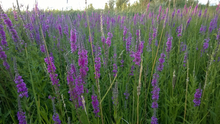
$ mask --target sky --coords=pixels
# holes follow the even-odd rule
[[[50,9],[54,9],[65,10],[67,7],[70,8],[72,7],[72,9],[84,9],[85,5],[85,0],[68,0],[68,4],[67,5],[67,0],[37,0],[36,1],[38,1],[38,7],[41,9],[45,9],[49,8]],[[94,8],[98,9],[99,8],[104,8],[105,3],[106,3],[110,0],[87,0],[87,4],[88,6],[91,2],[93,4]],[[3,9],[5,10],[12,7],[14,3],[15,6],[16,4],[16,0],[0,0],[0,4],[1,4]],[[35,2],[35,0],[19,0],[19,4],[23,4],[25,6],[29,5],[29,8],[33,8]],[[210,0],[210,4],[217,4],[219,0]],[[206,4],[208,0],[199,0],[200,3],[205,4]],[[130,0],[131,5],[132,4],[136,1],[139,1],[137,0]],[[25,9],[25,7],[22,8]]]

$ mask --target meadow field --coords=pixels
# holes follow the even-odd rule
[[[148,3],[143,12],[132,12],[94,11],[87,9],[83,11],[63,11],[41,10],[36,3],[35,8],[28,8],[24,12],[19,9],[23,6],[18,6],[11,10],[5,11],[1,8],[5,6],[0,4],[0,118],[0,123],[5,124],[105,124],[198,124],[220,124],[220,27],[220,22],[218,17],[220,13],[220,5],[212,7],[206,7],[199,5],[185,6],[181,8],[171,8],[167,6],[160,5],[156,7]]]

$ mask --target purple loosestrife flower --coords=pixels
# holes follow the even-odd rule
[[[123,37],[123,41],[127,40],[126,39],[127,30],[129,30],[125,27],[127,26],[124,26]]]
[[[202,14],[202,10],[200,10],[198,14],[199,19],[200,18]]]
[[[157,34],[157,28],[153,28],[152,40],[156,38]]]
[[[96,77],[95,76],[96,79],[100,77],[100,73],[101,63],[101,58],[100,57],[101,53],[101,49],[102,48],[98,47],[98,51],[97,52],[99,53],[96,54],[95,61],[95,71],[96,75],[95,73]]]
[[[216,40],[219,40],[220,38],[220,27],[218,30],[218,33],[216,37]]]
[[[150,4],[150,1],[147,5],[146,14],[148,12]]]
[[[205,40],[205,41],[203,45],[203,49],[205,50],[208,49],[209,45],[209,43],[210,39],[208,38],[206,39]]]
[[[44,45],[40,45],[40,49],[42,53],[46,53],[45,46]]]
[[[206,30],[206,26],[201,25],[200,32],[198,33],[205,34]]]
[[[134,53],[134,58],[133,62],[135,62],[135,64],[140,66],[141,58],[141,52],[137,51],[138,52]]]
[[[17,85],[16,88],[17,86],[17,92],[19,93],[19,97],[21,97],[21,98],[25,96],[28,97],[28,93],[26,85],[23,80],[22,78],[23,77],[18,74],[17,73],[14,80]]]
[[[126,99],[128,99],[129,95],[130,95],[127,91],[127,89],[125,93],[124,92],[125,98]]]
[[[118,67],[117,69],[117,64],[114,63],[113,66],[113,71],[112,71],[114,75],[115,78],[117,71]]]
[[[61,37],[61,39],[63,34],[62,33],[62,29],[60,23],[57,28],[58,28],[59,33]]]
[[[88,61],[87,50],[83,49],[82,49],[78,51],[79,59],[78,60],[78,64],[80,67],[80,73],[83,79],[85,76],[86,76],[89,69],[87,66],[88,66]]]
[[[151,82],[153,89],[151,93],[152,93],[152,101],[153,99],[152,106],[150,107],[154,108],[158,108],[158,103],[157,102],[159,98],[159,94],[160,88],[156,85],[158,85],[157,82],[159,81],[157,81],[159,77],[159,76],[156,72],[153,76],[152,82]]]
[[[121,67],[125,66],[123,65],[124,61],[123,59],[119,62],[121,63],[120,67]]]
[[[117,59],[116,61],[117,58],[116,49],[114,49],[115,54],[114,54],[113,58],[114,58],[113,71],[112,71],[114,75],[114,78],[116,76],[118,67],[117,66]]]
[[[184,26],[180,25],[177,29],[178,36],[177,34],[178,37],[182,36],[182,27]]]
[[[132,61],[136,63],[135,64],[140,66],[141,59],[141,55],[143,51],[144,43],[143,41],[139,44],[138,49],[136,52],[136,53],[133,54],[134,60]]]
[[[183,64],[183,65],[185,68],[186,64],[188,56],[187,52],[185,52]]]
[[[202,93],[202,89],[200,88],[198,89],[196,89],[196,93],[194,94],[194,98],[193,102],[196,104],[194,105],[195,107],[200,105],[201,101],[200,98],[201,100]]]
[[[52,85],[60,86],[61,85],[57,83],[59,83],[59,79],[57,79],[58,75],[59,74],[55,74],[56,68],[54,64],[54,62],[53,57],[49,57],[48,59],[48,57],[44,59],[46,64],[47,64],[47,69],[50,75],[50,78],[52,82]]]
[[[126,51],[129,52],[130,52],[130,47],[132,38],[132,34],[130,33],[129,32],[128,37],[126,40],[127,41],[126,44]]]
[[[158,124],[158,119],[154,116],[152,117],[151,118],[151,124]]]
[[[0,45],[0,57],[3,61],[3,66],[5,66],[6,70],[9,70],[10,68],[9,64],[7,62],[7,55],[6,55],[4,50],[3,52],[3,49]]]
[[[172,47],[172,41],[173,37],[168,37],[166,44],[167,47],[166,52],[169,53]]]
[[[167,56],[163,53],[161,53],[161,57],[159,59],[159,64],[157,68],[157,69],[160,73],[163,69],[164,65],[163,64],[165,61],[165,56]]]
[[[111,32],[108,32],[108,36],[106,40],[106,43],[110,48],[111,44],[111,40],[113,36]]]
[[[131,71],[129,75],[133,76],[135,74],[133,72],[135,68],[135,66],[131,66]]]
[[[140,31],[138,30],[136,30],[136,36],[137,36],[136,40],[138,41],[139,39]]]
[[[105,36],[102,36],[101,39],[101,40],[104,45],[105,41]]]
[[[54,124],[61,124],[61,122],[59,118],[59,115],[56,113],[55,113],[52,118],[53,118]]]
[[[77,49],[77,44],[76,46],[77,38],[76,29],[72,30],[71,28],[70,35],[70,39],[71,49],[71,53],[75,52]]]
[[[5,47],[8,46],[6,39],[6,34],[5,36],[4,28],[2,24],[0,24],[0,33],[1,41],[0,45],[5,46]]]
[[[192,17],[188,17],[190,18],[187,20],[187,26],[190,24]]]
[[[74,82],[73,75],[74,75],[74,71],[72,67],[73,66],[75,65],[71,64],[70,67],[69,71],[67,73],[67,84],[69,84],[73,82]]]
[[[84,88],[83,83],[84,83],[82,79],[81,75],[78,75],[76,79],[75,80],[75,84],[74,93],[77,93],[75,94],[74,94],[76,99],[78,100],[78,106],[76,104],[76,108],[77,107],[83,106],[81,95],[84,93]]]
[[[14,18],[17,22],[18,20],[17,13],[14,9],[13,14],[14,14]]]
[[[19,111],[18,110],[17,115],[19,123],[20,124],[27,124],[26,121],[25,117],[26,119],[25,112]]]
[[[153,76],[152,82],[151,82],[153,87],[156,87],[158,80],[159,76],[156,72]]]
[[[154,108],[158,108],[158,103],[157,102],[159,98],[159,94],[160,88],[156,86],[154,86],[153,89],[152,93],[151,91],[152,95],[152,98],[153,102],[151,107]]]
[[[15,43],[17,43],[19,40],[19,38],[16,30],[15,30],[11,21],[8,17],[7,14],[2,14],[2,17],[4,21],[5,25],[7,25],[7,26],[9,30],[12,35],[12,37]]]
[[[94,111],[93,111],[97,118],[98,117],[99,117],[98,113],[100,112],[99,105],[99,103],[96,95],[92,95],[91,98],[92,100],[92,104]]]

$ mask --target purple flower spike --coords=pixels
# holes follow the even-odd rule
[[[89,69],[87,66],[88,66],[88,61],[87,50],[83,49],[79,51],[78,54],[79,55],[78,64],[80,67],[80,73],[83,79],[85,76],[86,76]]]
[[[50,75],[51,81],[52,81],[52,85],[60,86],[61,85],[57,83],[59,83],[59,79],[57,78],[58,76],[58,74],[55,74],[56,68],[54,64],[53,59],[52,57],[49,57],[49,59],[47,58],[44,59],[46,64],[47,64],[47,69]]]
[[[98,53],[96,54],[95,61],[95,68],[96,72],[94,73],[96,73],[96,77],[94,78],[99,78],[100,76],[101,60],[100,56],[101,54],[101,49],[102,48],[98,47]]]
[[[167,47],[166,52],[169,53],[171,49],[172,45],[172,41],[173,37],[168,37],[166,45]]]
[[[124,26],[123,37],[123,41],[127,40],[126,39],[127,30],[129,30],[125,27],[127,26]]]
[[[158,120],[154,115],[151,119],[151,124],[158,124]]]
[[[117,69],[118,69],[116,64],[113,64],[113,71],[112,71],[114,75],[115,78],[117,71]]]
[[[19,123],[20,124],[27,124],[26,121],[25,117],[26,119],[25,114],[25,112],[19,111],[18,110],[17,115]]]
[[[205,41],[203,45],[203,49],[205,50],[208,49],[209,45],[209,43],[210,39],[208,38],[206,39],[205,40]]]
[[[130,33],[129,32],[128,37],[126,40],[127,41],[126,44],[126,51],[129,52],[130,52],[130,47],[132,38],[132,34]]]
[[[194,105],[195,107],[200,105],[201,101],[200,98],[201,100],[202,93],[202,89],[201,88],[197,89],[196,88],[196,93],[195,93],[193,102],[196,104]]]
[[[54,124],[61,124],[61,122],[59,118],[59,116],[56,112],[53,116],[53,118]]]
[[[46,53],[45,47],[46,46],[42,45],[41,44],[40,49],[42,53]]]
[[[113,36],[111,32],[108,32],[108,37],[107,38],[106,43],[110,48],[111,44],[111,40]]]
[[[163,69],[164,65],[163,64],[165,61],[165,56],[167,56],[163,53],[161,53],[161,57],[159,59],[159,67],[158,65],[157,70],[161,72]]]
[[[76,44],[77,40],[77,36],[76,29],[74,29],[74,32],[71,28],[70,35],[70,39],[71,49],[71,53],[75,52],[77,49],[77,45]]]
[[[25,96],[28,97],[28,93],[26,85],[23,81],[22,76],[21,76],[17,74],[18,75],[16,75],[14,80],[17,85],[16,88],[17,86],[17,92],[19,93],[19,97],[21,97],[21,98]]]
[[[8,46],[6,39],[6,35],[5,34],[3,25],[0,24],[0,33],[1,41],[0,45],[5,46],[5,47]]]
[[[100,117],[99,116],[98,114],[100,110],[99,107],[99,103],[96,95],[92,95],[91,97],[92,101],[92,105],[94,110],[93,112],[95,113],[96,117]]]

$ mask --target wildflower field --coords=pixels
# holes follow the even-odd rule
[[[97,11],[78,11],[73,13],[62,11],[57,12],[40,10],[37,5],[32,9],[25,11],[20,11],[19,6],[13,10],[9,11],[3,11],[4,4],[0,6],[0,119],[0,123],[7,124],[62,124],[159,124],[220,124],[220,29],[220,21],[218,17],[220,13],[220,6],[202,8],[200,5],[188,6],[186,4],[184,8],[172,8],[161,6],[153,10],[149,3],[144,12],[130,13],[128,12],[120,13]]]

